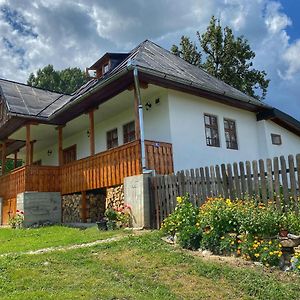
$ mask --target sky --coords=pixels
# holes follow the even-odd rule
[[[227,25],[232,28],[236,36],[243,35],[249,42],[256,55],[254,62],[254,68],[267,71],[267,77],[271,80],[265,102],[290,114],[300,121],[300,0],[162,0],[75,0],[0,0],[0,77],[16,81],[26,82],[30,73],[49,64],[53,64],[56,69],[63,69],[69,67],[79,67],[83,69],[90,66],[106,52],[124,52],[129,51],[145,39],[149,39],[169,50],[173,43],[178,44],[181,36],[185,34],[197,43],[196,31],[204,32],[212,15],[220,18],[222,25]]]

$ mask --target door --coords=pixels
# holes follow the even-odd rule
[[[76,161],[76,156],[77,158],[76,151],[76,145],[76,144],[69,147],[64,149],[63,152],[63,164],[67,164],[72,162],[75,161]]]
[[[9,221],[9,219],[15,215],[16,211],[16,198],[11,198],[13,199],[9,199],[3,200],[2,209],[2,223],[3,225],[7,225]]]

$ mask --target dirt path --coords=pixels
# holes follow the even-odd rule
[[[129,237],[130,236],[136,235],[136,232],[135,234],[131,234],[122,236],[118,236],[109,238],[86,243],[76,244],[64,246],[60,246],[45,248],[35,250],[20,252],[11,253],[7,253],[0,255],[0,257],[4,257],[16,255],[35,255],[53,252],[60,251],[65,251],[82,248],[87,248],[95,246],[101,244],[105,244],[113,242],[122,240]],[[147,231],[142,232],[142,231],[137,234],[141,234],[147,232]]]

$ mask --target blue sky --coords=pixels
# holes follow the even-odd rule
[[[157,0],[153,1],[145,0],[50,0],[0,0],[0,77],[18,81],[25,82],[30,73],[48,64],[53,64],[56,69],[77,66],[83,69],[89,66],[107,51],[122,52],[130,50],[145,39],[149,39],[168,49],[174,43],[178,43],[181,35],[187,35],[196,41],[195,31],[204,32],[212,15],[219,17],[223,25],[229,25],[236,35],[244,35],[249,41],[252,48],[256,53],[254,64],[255,68],[266,70],[271,81],[267,95],[266,102],[290,114],[300,120],[300,0]]]

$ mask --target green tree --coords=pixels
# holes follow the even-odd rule
[[[250,96],[257,98],[258,100],[262,100],[265,98],[270,80],[266,78],[267,75],[265,71],[260,71],[253,68],[253,60],[255,57],[255,52],[251,50],[251,48],[246,39],[242,36],[235,38],[231,29],[227,26],[222,28],[219,21],[213,16],[212,17],[206,31],[203,34],[197,33],[198,40],[205,60],[201,65],[193,63],[193,60],[185,58],[191,56],[191,49],[197,49],[195,45],[186,37],[181,38],[180,48],[174,44],[171,49],[174,54],[183,58],[194,65],[200,66],[209,73]],[[184,40],[184,48],[182,45]]]
[[[182,36],[181,38],[180,47],[176,46],[178,45],[173,45],[171,49],[171,52],[187,61],[188,62],[194,65],[199,66],[201,65],[201,52],[199,52],[196,45],[190,41],[190,37]]]
[[[88,80],[84,72],[78,68],[68,68],[60,71],[56,71],[53,66],[49,64],[43,68],[38,70],[35,75],[34,73],[31,73],[26,83],[31,86],[45,89],[61,93],[70,94],[72,93],[81,86]]]

